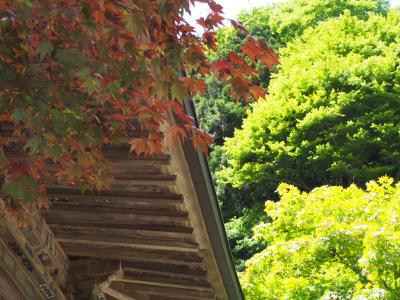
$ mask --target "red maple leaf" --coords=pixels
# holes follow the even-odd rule
[[[140,157],[142,154],[147,155],[148,151],[148,148],[146,143],[143,138],[135,138],[130,141],[130,146],[131,144],[130,150],[131,152],[135,152],[137,157]]]
[[[19,179],[25,176],[29,175],[30,167],[26,162],[16,162],[18,163],[13,163],[9,165],[8,170],[8,174],[12,176],[13,178],[18,179]]]
[[[208,154],[208,146],[213,142],[213,138],[208,134],[196,128],[193,128],[192,141],[193,145],[196,150],[200,149],[203,153]]]
[[[186,137],[186,133],[185,129],[181,126],[174,124],[172,124],[166,128],[165,131],[166,134],[170,140],[174,143],[175,143],[179,140],[178,139],[182,142],[184,141]]]
[[[248,30],[241,22],[234,20],[231,19],[230,21],[232,26],[237,30],[243,32],[247,34],[248,32]]]

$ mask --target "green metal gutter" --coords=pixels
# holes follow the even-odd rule
[[[183,147],[195,188],[207,230],[216,259],[217,264],[227,293],[230,300],[243,300],[244,298],[240,283],[234,265],[225,229],[221,212],[218,203],[215,190],[209,168],[207,159],[204,153],[198,150],[196,151],[191,143],[185,142]],[[185,101],[185,106],[187,114],[192,117],[197,121],[194,105],[192,101]]]

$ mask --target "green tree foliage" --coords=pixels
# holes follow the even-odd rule
[[[250,34],[256,38],[265,40],[270,46],[278,50],[281,45],[279,39],[272,30],[269,25],[271,16],[273,12],[273,6],[268,6],[260,7],[247,11],[243,11],[239,14],[238,19],[248,30]],[[217,33],[218,52],[211,54],[217,57],[222,57],[228,55],[230,51],[239,52],[240,50],[240,45],[244,43],[245,35],[241,32],[239,32],[232,27],[228,26],[220,29]]]
[[[230,94],[230,85],[223,84],[214,76],[209,76],[206,81],[207,85],[207,92],[205,96],[195,96],[196,110],[201,128],[213,135],[217,145],[221,145],[225,137],[231,137],[235,128],[240,127],[246,111],[244,103],[233,99]],[[258,39],[264,39],[271,47],[276,48],[272,32],[268,30],[268,23],[270,7],[266,7],[253,10],[247,13],[243,13],[239,16],[239,20],[246,26],[252,36]],[[217,33],[217,37],[218,51],[209,51],[208,54],[211,60],[218,60],[228,56],[231,51],[237,53],[241,53],[241,47],[244,43],[246,39],[246,34],[236,30],[232,27],[223,27]],[[269,69],[257,64],[256,68],[260,72],[258,79],[261,86],[267,88],[270,78],[271,73]]]
[[[214,137],[214,141],[216,145],[222,145],[225,137],[232,137],[233,135],[234,129],[241,126],[242,120],[246,115],[246,109],[244,103],[230,100],[230,90],[229,86],[224,86],[216,77],[210,76],[206,78],[207,90],[205,96],[199,94],[194,97],[194,101],[195,103],[197,116],[202,129],[209,133]]]
[[[307,29],[315,26],[331,18],[337,18],[346,10],[352,11],[352,15],[356,16],[360,19],[367,19],[370,14],[386,14],[390,6],[389,0],[287,0],[274,4],[243,11],[238,15],[238,20],[246,26],[252,36],[263,39],[272,47],[277,51],[302,34]],[[245,41],[245,35],[237,31],[232,27],[225,27],[217,32],[217,40],[219,47],[218,52],[214,53],[212,57],[221,57],[226,56],[232,50],[236,52],[240,51],[240,45]]]
[[[238,18],[246,27],[251,35],[256,38],[265,40],[271,47],[278,51],[289,42],[302,34],[305,29],[316,25],[330,18],[338,17],[346,10],[350,10],[353,15],[361,19],[367,18],[369,14],[374,13],[385,14],[389,6],[389,1],[385,0],[306,0],[292,0],[241,12]],[[219,136],[219,132],[212,131],[217,127],[221,117],[227,120],[227,134],[221,137],[229,137],[234,128],[238,125],[237,119],[242,118],[243,104],[233,105],[229,92],[229,85],[215,84],[216,80],[207,80],[214,92],[204,97],[198,97],[197,102],[201,112],[199,116],[200,123],[212,134]],[[225,57],[232,51],[240,54],[241,48],[246,39],[246,34],[231,27],[224,27],[217,32],[218,52],[208,52],[211,59],[216,60]],[[271,75],[270,70],[264,66],[258,65],[256,67],[260,73],[258,79],[262,87],[268,88]],[[213,104],[213,99],[218,99],[219,104]],[[228,117],[224,117],[225,113]]]
[[[261,222],[269,222],[270,218],[265,214],[261,205],[258,205],[252,208],[245,208],[241,217],[233,217],[225,224],[227,235],[233,256],[235,265],[238,271],[243,271],[245,266],[245,262],[249,259],[256,253],[264,249],[266,245],[265,241],[253,239],[253,230],[254,224],[257,224]]]
[[[296,187],[286,184],[280,184],[278,191],[281,198],[279,203],[268,201],[266,205],[266,213],[274,219],[271,223],[261,224],[256,229],[256,235],[269,246],[246,263],[247,268],[241,279],[247,299],[255,300],[276,299],[355,299],[400,299],[400,183],[393,185],[393,179],[383,176],[378,182],[372,181],[367,184],[366,191],[353,185],[347,188],[336,186],[324,186],[313,190],[309,193],[299,191]]]
[[[370,13],[381,14],[385,14],[390,5],[388,0],[302,0],[290,0],[279,3],[272,8],[270,12],[270,17],[268,23],[270,31],[279,38],[278,39],[281,44],[286,44],[302,34],[307,29],[313,27],[330,18],[335,18],[341,16],[345,10],[351,11],[352,15],[356,16],[360,19],[367,19]]]
[[[326,21],[314,29],[307,30],[304,34],[282,51],[281,68],[271,83],[270,94],[265,101],[260,101],[254,105],[253,112],[244,120],[243,129],[235,131],[235,136],[227,141],[224,146],[229,166],[219,173],[217,181],[233,186],[250,201],[271,198],[280,181],[292,183],[306,190],[325,184],[338,184],[347,186],[352,183],[363,184],[370,180],[386,174],[396,178],[400,178],[400,126],[398,119],[400,112],[400,13],[393,11],[386,16],[373,15],[367,20],[360,20],[347,12],[339,18]]]

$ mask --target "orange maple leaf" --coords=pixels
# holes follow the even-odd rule
[[[104,11],[100,10],[96,10],[98,11],[93,12],[93,18],[94,18],[96,23],[100,24],[104,24],[105,20],[105,16]]]
[[[182,142],[184,141],[186,137],[186,133],[184,128],[178,125],[174,124],[173,124],[169,126],[168,126],[165,131],[168,138],[170,138],[173,143],[176,143],[178,139]]]
[[[135,138],[130,141],[131,148],[130,146],[130,152],[135,152],[137,157],[139,157],[143,154],[146,155],[148,151],[147,143],[145,142],[143,138]]]

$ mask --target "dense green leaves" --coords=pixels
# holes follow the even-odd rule
[[[400,299],[400,258],[398,254],[400,250],[400,184],[393,185],[393,180],[384,176],[378,182],[372,181],[367,185],[367,189],[363,190],[353,185],[348,188],[337,186],[324,186],[313,190],[309,193],[301,192],[291,185],[281,184],[278,190],[280,197],[279,203],[269,201],[266,205],[266,213],[273,218],[272,222],[259,225],[256,230],[256,237],[268,244],[267,248],[248,261],[246,273],[242,274],[242,282],[247,299],[311,299]]]
[[[231,101],[229,94],[229,87],[223,87],[223,84],[214,77],[209,76],[206,81],[207,85],[207,91],[205,96],[198,95],[193,98],[196,106],[196,110],[197,116],[200,122],[201,128],[205,130],[213,136],[216,145],[222,145],[225,137],[232,137],[234,129],[240,127],[243,119],[246,115],[246,110],[245,105],[241,102]]]
[[[275,5],[272,9],[268,23],[272,32],[277,36],[281,44],[286,44],[302,34],[307,29],[315,26],[328,19],[339,17],[345,10],[349,10],[355,16],[360,19],[367,19],[369,15],[373,13],[378,14],[385,14],[389,7],[389,0],[299,0],[289,0]]]
[[[399,178],[400,174],[400,145],[398,116],[400,115],[400,99],[399,95],[400,61],[400,15],[393,11],[386,17],[372,16],[366,22],[347,13],[339,18],[326,21],[314,29],[311,29],[282,51],[282,67],[272,81],[268,98],[255,104],[252,112],[245,120],[242,129],[235,132],[235,136],[225,142],[224,149],[227,153],[228,167],[219,173],[219,180],[223,180],[239,190],[246,191],[250,199],[261,200],[272,196],[280,181],[297,184],[300,188],[308,190],[322,184],[339,184],[348,185],[354,182],[360,184],[386,174]]]
[[[253,239],[253,230],[254,224],[257,224],[261,222],[266,222],[270,221],[270,217],[264,214],[262,204],[249,209],[243,209],[243,216],[239,217],[234,217],[225,224],[226,230],[234,260],[237,271],[243,271],[246,260],[250,259],[254,254],[264,249],[267,244],[265,241]]]
[[[275,190],[281,181],[293,183],[307,190],[322,184],[349,184],[353,181],[362,184],[385,173],[399,179],[399,153],[400,145],[399,128],[396,119],[399,114],[399,59],[398,18],[394,12],[384,19],[388,11],[388,1],[364,0],[360,1],[290,0],[240,13],[239,19],[254,37],[263,38],[283,56],[282,63],[270,86],[271,72],[265,68],[258,68],[261,73],[258,77],[259,83],[271,93],[265,99],[254,105],[253,110],[244,122],[243,129],[237,131],[233,139],[229,139],[225,146],[214,147],[209,159],[220,204],[226,221],[233,220],[227,223],[229,238],[238,268],[242,268],[242,262],[263,246],[247,236],[251,233],[251,219],[256,224],[259,219],[253,217],[255,209],[266,198],[276,198]],[[218,85],[216,80],[208,79],[208,92],[206,96],[196,98],[200,125],[215,136],[217,144],[222,144],[222,138],[231,137],[234,129],[240,126],[244,110],[242,104],[230,100],[229,85]],[[214,60],[225,56],[232,50],[238,53],[245,40],[242,32],[226,27],[217,32],[219,52],[209,54]]]

